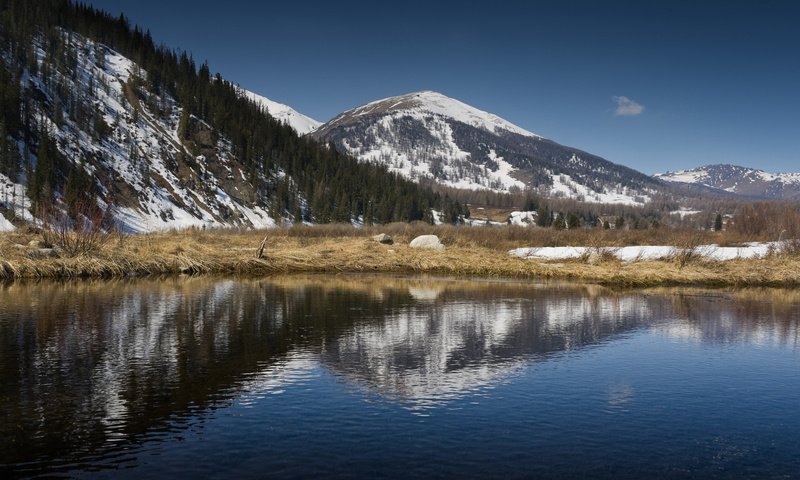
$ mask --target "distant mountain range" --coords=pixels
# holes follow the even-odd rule
[[[670,172],[654,175],[655,178],[665,181],[679,184],[703,186],[735,194],[754,198],[796,200],[800,199],[800,173],[769,173],[762,170],[726,164],[719,164],[700,167],[693,169]]]
[[[365,161],[386,165],[391,170],[416,181],[433,181],[449,187],[469,189],[486,189],[501,192],[532,190],[547,196],[571,198],[594,203],[645,204],[651,195],[665,189],[662,183],[641,173],[572,147],[564,146],[521,128],[497,116],[436,92],[422,91],[376,101],[344,112],[311,132],[312,138],[334,143],[339,150]]]

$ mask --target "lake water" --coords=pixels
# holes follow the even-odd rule
[[[112,478],[504,478],[798,478],[800,467],[800,290],[676,290],[614,291],[595,286],[352,276],[247,280],[192,278],[140,281],[13,284],[0,288],[0,471],[5,477],[49,475]]]

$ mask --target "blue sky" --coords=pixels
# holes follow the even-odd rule
[[[216,1],[90,0],[91,4],[115,14],[122,12],[167,45],[185,49],[230,80],[321,121],[365,102],[419,90],[434,90],[496,114],[538,134],[649,173],[714,163],[732,163],[775,171],[800,171],[800,1],[568,1],[496,1],[470,5],[466,2],[435,1],[375,2]]]

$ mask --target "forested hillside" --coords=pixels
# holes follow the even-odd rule
[[[264,107],[248,98],[237,85],[212,73],[208,64],[198,65],[189,53],[157,44],[148,32],[130,24],[124,16],[114,17],[93,8],[63,0],[0,0],[0,197],[0,214],[17,222],[38,216],[46,208],[70,212],[73,219],[81,214],[75,206],[108,209],[119,222],[133,231],[192,225],[266,226],[282,221],[326,223],[360,221],[365,223],[432,219],[431,209],[442,210],[447,220],[456,222],[463,208],[455,202],[391,173],[384,167],[362,163],[312,139],[299,137],[294,129],[270,116]]]

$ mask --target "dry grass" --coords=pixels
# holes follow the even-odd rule
[[[658,235],[636,232],[600,232],[594,231],[554,232],[550,230],[504,227],[488,228],[433,226],[421,224],[393,224],[359,229],[340,225],[254,231],[222,230],[192,230],[120,237],[108,242],[97,252],[72,258],[28,258],[29,250],[15,246],[42,238],[36,234],[16,233],[0,235],[0,279],[25,278],[107,278],[137,275],[178,274],[213,274],[259,276],[281,273],[370,272],[406,274],[411,273],[474,277],[536,279],[575,279],[620,286],[693,285],[800,285],[800,256],[775,254],[766,259],[714,262],[693,258],[686,261],[648,261],[624,263],[607,253],[609,247],[627,244],[665,244],[665,234],[672,234],[676,246],[681,232],[663,231]],[[597,254],[583,259],[555,263],[520,259],[507,255],[509,249],[524,246],[577,245],[591,245]],[[406,246],[416,235],[437,234],[448,247],[445,251],[414,250]],[[700,239],[692,232],[691,243],[727,243],[715,234],[704,234]],[[383,232],[393,235],[396,244],[389,246],[372,241],[370,236]],[[265,235],[267,239],[262,259],[256,258],[256,252]]]

